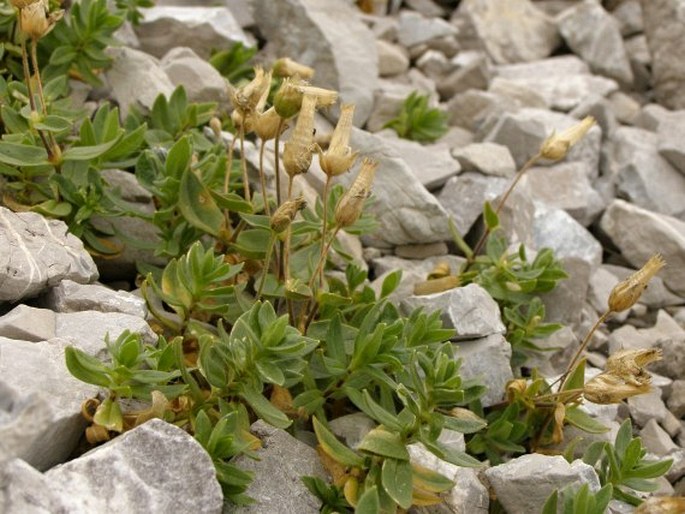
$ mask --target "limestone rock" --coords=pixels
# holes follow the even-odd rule
[[[420,13],[407,10],[402,10],[399,17],[398,36],[399,43],[406,47],[410,47],[418,44],[425,43],[431,40],[446,36],[454,35],[458,32],[455,26],[438,17],[427,17]]]
[[[184,86],[189,102],[217,102],[221,108],[227,108],[230,104],[228,96],[227,82],[213,66],[198,56],[190,47],[175,47],[165,54],[161,61],[162,68],[175,86]]]
[[[671,451],[679,448],[673,441],[663,428],[660,427],[656,419],[649,419],[640,432],[640,436],[646,449],[650,452],[662,457],[666,455]]]
[[[461,167],[458,161],[452,158],[448,148],[442,143],[424,145],[410,140],[397,138],[398,139],[386,139],[385,144],[397,153],[409,167],[415,176],[426,189],[431,190],[442,187],[448,179],[461,171]]]
[[[63,221],[45,219],[39,214],[30,212],[14,213],[8,209],[0,206],[0,248],[4,249],[0,254],[0,301],[15,301],[34,296],[49,287],[57,284],[63,279],[67,278],[80,283],[88,283],[97,279],[98,273],[92,258],[85,250],[81,241],[67,232],[67,226]]]
[[[378,56],[378,66],[379,76],[384,77],[398,75],[407,71],[409,67],[409,59],[404,50],[398,46],[383,40],[376,40],[376,45]]]
[[[483,406],[488,407],[499,402],[504,398],[506,383],[514,378],[510,362],[512,354],[511,344],[500,334],[494,334],[486,337],[469,341],[461,341],[455,345],[455,356],[463,360],[460,370],[460,375],[464,380],[476,379],[487,388],[485,394],[479,398]]]
[[[42,301],[46,307],[60,313],[85,311],[118,312],[142,318],[147,316],[147,308],[143,299],[126,291],[115,291],[107,287],[94,284],[84,285],[68,280],[64,280],[57,286],[49,290]]]
[[[666,159],[685,176],[685,109],[680,111],[670,112],[666,118],[659,122],[657,136],[657,143],[659,154]]]
[[[55,337],[55,329],[56,321],[55,314],[52,310],[35,308],[27,305],[19,305],[0,318],[0,337],[35,342],[48,340]]]
[[[345,2],[320,2],[316,0],[286,0],[275,2],[271,0],[255,0],[254,5],[256,22],[262,34],[268,35],[269,44],[277,48],[279,56],[286,55],[314,68],[316,72],[316,85],[340,91],[342,101],[356,103],[355,124],[360,127],[369,117],[373,103],[373,95],[378,75],[378,60],[374,35],[359,19],[358,12]]]

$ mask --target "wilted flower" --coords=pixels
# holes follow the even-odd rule
[[[458,276],[453,275],[449,275],[431,279],[425,281],[416,283],[414,287],[414,294],[418,296],[432,294],[446,291],[458,287],[460,284],[460,280]]]
[[[279,116],[274,107],[272,107],[262,113],[256,113],[253,126],[254,131],[261,140],[267,141],[275,138],[280,126],[281,132],[286,126],[281,123],[282,118]]]
[[[272,230],[277,233],[281,233],[289,227],[296,214],[306,206],[306,202],[302,196],[299,196],[294,199],[285,202],[272,214],[270,225]]]
[[[222,128],[222,124],[220,119],[216,117],[212,117],[209,122],[209,125],[216,139],[219,140],[221,139]]]
[[[355,108],[353,104],[344,104],[341,109],[340,117],[337,123],[332,136],[330,145],[327,150],[319,155],[320,164],[323,171],[330,177],[339,175],[348,171],[356,159],[358,152],[352,152],[349,142],[352,125],[353,116]]]
[[[296,76],[305,79],[310,79],[314,74],[314,69],[308,66],[299,63],[287,57],[281,58],[274,62],[272,69],[274,75],[280,77],[292,77]]]
[[[649,349],[627,350],[619,351],[608,358],[605,368],[605,371],[620,377],[630,383],[639,384],[649,383],[651,379],[650,375],[642,368],[650,363],[662,359],[662,353],[661,349],[651,348]]]
[[[609,404],[618,403],[627,398],[649,392],[651,389],[650,383],[640,384],[628,383],[621,378],[610,373],[601,373],[589,381],[585,384],[583,394],[586,399],[594,403],[601,404]]]
[[[15,8],[19,3],[24,7],[19,7],[20,11],[20,22],[21,30],[34,40],[40,39],[51,31],[57,22],[62,18],[64,11],[60,10],[49,13],[47,1],[39,0],[35,0],[31,2],[16,2]]]
[[[638,300],[651,279],[666,264],[660,254],[654,254],[643,267],[616,285],[610,294],[608,302],[609,310],[613,312],[620,312],[628,309],[634,305]]]
[[[595,125],[595,120],[592,116],[587,116],[580,122],[565,130],[558,134],[554,133],[545,140],[542,145],[540,151],[540,155],[544,158],[555,161],[565,158],[569,151],[578,141],[584,137],[591,127]]]
[[[301,108],[292,135],[289,140],[285,143],[283,153],[283,163],[286,171],[290,177],[307,172],[311,164],[313,152],[315,148],[314,137],[314,115],[317,102],[316,97],[306,94],[303,99]]]
[[[376,161],[367,158],[362,161],[362,165],[358,175],[351,187],[343,196],[340,200],[335,211],[335,220],[338,227],[342,228],[347,227],[355,223],[361,215],[365,201],[371,193],[371,188],[378,165]]]
[[[318,107],[328,107],[332,105],[337,101],[338,95],[337,91],[330,90],[323,88],[311,86],[304,84],[295,86],[298,91],[304,95],[314,96],[316,98]]]
[[[232,102],[236,110],[238,110],[246,117],[256,110],[258,105],[264,96],[267,95],[271,84],[271,72],[265,73],[261,67],[255,67],[255,78],[246,85],[232,91]]]

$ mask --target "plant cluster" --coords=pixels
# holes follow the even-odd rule
[[[1,12],[0,29],[5,39],[0,90],[2,203],[16,210],[34,210],[64,221],[93,254],[115,255],[122,245],[100,220],[121,215],[143,216],[159,228],[160,242],[153,249],[167,264],[160,268],[141,262],[141,288],[159,338],[154,346],[128,332],[107,343],[109,358],[103,362],[74,347],[66,350],[66,365],[74,376],[107,392],[83,403],[87,440],[95,445],[157,416],[192,433],[212,457],[227,501],[243,505],[251,475],[234,464],[237,456],[257,457],[261,442],[249,431],[257,418],[295,434],[315,433],[321,460],[333,479],[330,484],[309,476],[303,481],[323,502],[322,512],[396,512],[439,503],[453,481],[410,461],[407,445],[419,442],[439,458],[460,466],[478,466],[481,456],[494,462],[563,442],[563,427],[570,423],[590,432],[605,430],[579,407],[582,401],[615,402],[650,388],[644,365],[660,357],[655,352],[613,355],[602,374],[586,383],[581,353],[595,328],[611,314],[630,307],[663,263],[657,258],[613,291],[607,312],[589,334],[557,385],[536,374],[509,383],[505,401],[486,410],[478,404],[485,387],[461,378],[449,331],[442,327],[439,314],[417,311],[405,316],[387,299],[402,280],[399,271],[386,276],[378,294],[369,286],[366,271],[355,265],[338,237],[342,230],[356,235],[374,230],[374,220],[363,210],[381,164],[349,147],[354,105],[341,104],[339,120],[326,145],[314,140],[314,114],[337,103],[337,92],[310,85],[314,70],[284,57],[267,69],[245,67],[253,52],[240,46],[213,54],[212,63],[235,84],[230,90],[234,111],[221,119],[213,104],[191,104],[180,87],[168,99],[160,95],[147,116],[134,111],[122,122],[118,110],[104,103],[90,117],[68,104],[68,78],[94,83],[110,62],[104,50],[125,18],[136,23],[148,0],[118,0],[110,10],[104,0],[82,0],[66,15],[40,1],[15,0]],[[524,246],[511,253],[498,216],[511,188],[497,206],[484,205],[485,234],[472,250],[455,232],[455,240],[468,259],[460,271],[438,270],[416,292],[429,293],[474,282],[484,287],[500,304],[517,365],[559,326],[547,323],[540,296],[566,276],[550,250],[541,250],[530,260]],[[646,490],[646,480],[661,475],[668,466],[644,461],[644,451],[625,424],[615,444],[592,445],[584,459],[598,470],[605,488],[595,495],[585,489],[554,496],[575,513],[600,510],[607,495],[639,503],[632,490]],[[408,137],[427,142],[441,136],[445,118],[427,106],[427,99],[413,94],[393,126]],[[128,169],[154,198],[155,212],[148,216],[133,209],[102,179],[102,169]],[[377,423],[356,448],[350,448],[329,428],[331,419],[360,411]],[[569,131],[550,137],[513,183],[539,158],[560,160],[592,124],[586,120]],[[307,173],[315,157],[327,177],[322,194],[309,205],[297,192],[297,176]],[[468,434],[467,452],[457,451],[438,439],[445,429]],[[264,163],[267,140],[275,144],[275,183],[269,186]],[[259,163],[251,173],[245,150],[248,139],[259,146]],[[345,189],[335,178],[356,168],[356,179]]]

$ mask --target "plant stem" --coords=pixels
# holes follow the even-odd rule
[[[264,204],[264,210],[267,216],[271,217],[271,213],[269,203],[267,196],[266,183],[264,171],[263,166],[263,162],[266,142],[265,140],[261,140],[260,150],[259,155],[259,173],[260,181],[262,196]]]
[[[331,181],[331,176],[327,175],[326,181],[323,194],[323,209],[322,222],[321,245],[321,251],[320,258],[323,258],[325,251],[325,238],[327,231],[327,221],[328,199]],[[319,275],[319,285],[321,286],[323,283],[323,268]]]
[[[31,59],[33,68],[36,78],[38,94],[41,105],[42,114],[47,117],[47,107],[43,89],[41,76],[37,56],[37,48],[38,40],[33,37],[31,48]],[[47,152],[53,156],[60,155],[56,140],[52,132],[47,132],[47,139],[49,140],[50,150]]]
[[[244,148],[245,133],[244,126],[241,124],[239,131],[240,142],[241,160],[241,164],[243,177],[244,187],[244,195],[246,200],[250,203],[250,190],[248,176],[247,165]]]
[[[282,199],[281,196],[280,171],[280,157],[279,153],[280,141],[280,136],[285,120],[281,118],[277,129],[275,139],[274,138],[275,146],[275,160],[274,165],[276,180],[277,206],[278,208],[281,204]]]
[[[31,84],[31,74],[29,66],[28,53],[26,47],[26,39],[22,37],[21,45],[22,63],[29,100],[29,104],[32,112],[37,112],[37,108]],[[48,154],[48,160],[52,160],[53,155],[52,148],[43,131],[37,128],[37,132]]]
[[[270,259],[273,252],[276,235],[274,234],[270,240],[263,268],[263,272],[257,292],[255,301],[259,301],[261,297],[266,278],[269,271]]]

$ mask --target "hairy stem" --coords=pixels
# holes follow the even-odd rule
[[[264,210],[266,215],[270,217],[271,213],[268,199],[267,195],[265,173],[264,174],[263,162],[266,142],[265,140],[261,140],[260,150],[259,155],[259,174],[262,196],[264,204]]]

